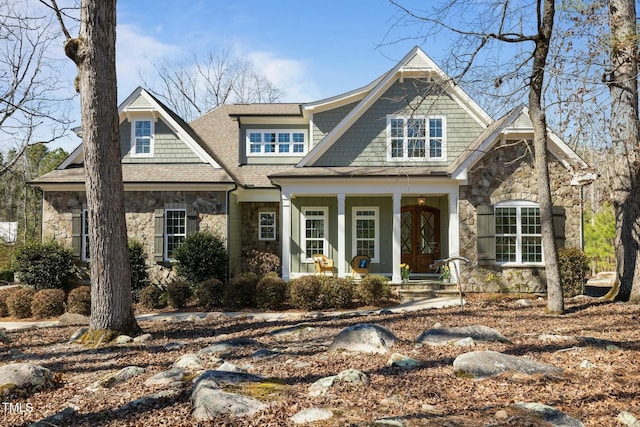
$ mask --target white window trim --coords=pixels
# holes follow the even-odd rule
[[[322,218],[324,221],[325,234],[323,240],[324,241],[323,248],[323,253],[325,256],[329,256],[329,243],[328,239],[329,229],[328,207],[303,207],[301,210],[301,220],[300,225],[301,243],[302,262],[307,263],[313,263],[312,254],[306,254],[306,244],[307,240],[306,235],[306,227],[307,211],[322,211],[323,213]],[[314,218],[321,218],[318,216],[314,216]]]
[[[277,236],[277,221],[276,223],[277,217],[275,211],[259,211],[258,218],[258,239],[261,241],[275,241]],[[262,226],[262,215],[269,215],[273,217],[273,226]],[[273,237],[263,237],[263,229],[272,228],[273,228]]]
[[[408,116],[402,115],[387,115],[386,132],[387,156],[387,161],[392,162],[402,162],[447,161],[447,133],[446,116],[436,115],[429,116],[421,115]],[[408,148],[407,121],[410,119],[424,119],[426,128],[425,131],[425,157],[408,157]],[[391,123],[392,119],[403,119],[404,123],[403,142],[403,157],[392,157],[391,130]],[[439,119],[442,121],[442,152],[440,157],[430,157],[430,120]]]
[[[81,212],[81,261],[90,261],[90,257],[91,256],[87,255],[89,244],[88,216],[88,210],[84,207]]]
[[[375,222],[374,254],[375,255],[371,258],[371,262],[379,262],[380,256],[380,251],[379,238],[380,234],[379,207],[371,207],[363,206],[365,207],[358,206],[360,207],[352,207],[352,252],[354,257],[360,254],[355,253],[357,252],[357,229],[356,224],[358,219],[369,219],[372,217],[359,217],[357,214],[358,211],[374,211],[375,214],[373,218]]]
[[[175,259],[169,257],[168,252],[169,251],[168,246],[168,238],[171,236],[182,236],[187,237],[187,213],[185,208],[165,208],[164,215],[164,225],[163,223],[164,231],[164,251],[163,256],[165,260],[171,262],[175,261]],[[169,234],[167,231],[167,225],[168,217],[167,213],[170,211],[172,212],[179,211],[184,212],[184,227],[185,231],[184,234]]]
[[[154,157],[155,139],[155,120],[150,116],[148,117],[139,117],[131,121],[131,148],[130,153],[131,157],[140,158],[147,158]],[[136,143],[135,126],[136,122],[142,122],[146,121],[150,122],[150,153],[136,153]]]
[[[515,201],[508,201],[497,203],[494,207],[494,212],[499,208],[516,208],[516,261],[506,262],[496,262],[497,265],[504,267],[516,266],[520,267],[527,266],[545,266],[544,257],[544,248],[542,251],[542,255],[541,262],[522,262],[522,223],[521,208],[529,208],[533,207],[539,209],[539,204],[530,201],[520,200]],[[504,235],[496,233],[495,237],[507,236],[511,234]]]
[[[301,157],[307,154],[309,150],[309,142],[308,131],[305,129],[247,129],[245,133],[246,145],[246,153],[247,157]],[[264,148],[265,142],[261,140],[260,144],[261,148],[261,152],[251,152],[250,133],[258,133],[262,134],[267,133],[276,133],[275,148],[275,152],[264,152]],[[289,152],[279,152],[278,134],[282,134],[283,133],[287,133],[290,135],[289,142],[285,144],[289,145]],[[293,133],[300,133],[304,135],[304,141],[301,143],[293,141]],[[294,144],[303,144],[303,152],[294,152],[293,149]]]

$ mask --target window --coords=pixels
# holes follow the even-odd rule
[[[354,255],[366,255],[370,257],[373,262],[378,262],[378,257],[379,246],[378,239],[379,234],[378,231],[378,207],[355,207],[353,210],[353,241]]]
[[[132,146],[131,155],[135,157],[149,157],[153,156],[154,146],[153,136],[154,132],[154,123],[150,120],[134,120],[132,124]]]
[[[259,221],[258,228],[259,240],[276,240],[276,212],[259,212]]]
[[[388,116],[387,122],[388,160],[407,160],[411,159],[422,160],[445,160],[445,129],[443,117],[430,117],[418,116],[406,117]]]
[[[303,257],[308,262],[312,262],[312,256],[315,254],[321,254],[328,255],[328,243],[327,239],[328,221],[328,211],[326,207],[311,207],[309,208],[304,208],[302,212],[302,221],[303,233],[301,245],[304,251]]]
[[[303,155],[306,151],[306,132],[293,130],[247,130],[247,151],[248,155],[275,155],[282,156]]]
[[[84,261],[90,261],[89,242],[89,233],[88,210],[84,208],[81,213],[81,259]]]
[[[186,209],[165,209],[165,227],[164,234],[165,242],[164,246],[165,250],[165,259],[169,260],[173,260],[173,256],[175,249],[185,240],[187,233],[187,226]]]
[[[541,231],[541,224],[539,208],[535,203],[522,201],[520,202],[512,202],[496,205],[495,210],[496,256],[496,263],[543,263]]]

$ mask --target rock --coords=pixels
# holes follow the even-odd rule
[[[247,373],[247,370],[246,370],[235,365],[229,362],[225,361],[222,365],[215,369],[218,371],[232,372],[241,373]]]
[[[183,368],[187,370],[193,371],[203,369],[204,365],[203,366],[203,361],[198,354],[192,353],[188,353],[181,356],[174,362],[173,367],[179,368]]]
[[[447,345],[468,337],[472,338],[475,342],[498,342],[511,344],[510,341],[497,331],[489,327],[481,325],[474,325],[470,326],[445,328],[431,328],[422,333],[416,340],[416,342],[435,346],[440,345]]]
[[[329,389],[334,385],[338,383],[349,383],[355,385],[369,385],[369,379],[366,374],[358,370],[352,369],[347,369],[334,376],[325,377],[318,380],[309,386],[309,396],[318,396],[326,394]]]
[[[280,328],[275,329],[269,332],[270,335],[275,336],[285,336],[295,334],[299,334],[312,331],[315,329],[311,324],[307,323],[301,323],[296,325],[288,327]]]
[[[117,344],[125,344],[133,342],[133,338],[131,336],[125,335],[118,335],[120,336],[116,337],[115,342]]]
[[[291,417],[291,421],[295,424],[302,424],[313,423],[318,421],[325,420],[329,419],[333,417],[333,413],[331,410],[322,408],[309,408],[300,411]]]
[[[212,344],[202,349],[197,353],[202,354],[212,355],[214,354],[226,352],[235,348],[247,346],[258,345],[260,344],[256,341],[249,338],[236,338]]]
[[[524,307],[529,307],[533,306],[533,304],[531,300],[527,299],[519,299],[515,301],[514,304],[517,305]]]
[[[505,410],[498,410],[495,415],[495,418],[499,420],[504,421],[508,419],[509,417],[509,415],[507,411]]]
[[[60,425],[64,421],[68,418],[73,417],[77,412],[74,408],[68,407],[63,410],[43,419],[29,425],[29,427],[47,427]]]
[[[246,396],[233,393],[229,393],[222,390],[205,382],[196,384],[193,390],[191,398],[194,410],[192,414],[195,419],[201,421],[208,421],[216,419],[217,415],[227,414],[236,417],[244,417],[251,416],[258,412],[267,408],[267,405],[253,398]]]
[[[150,341],[154,338],[153,337],[151,334],[147,333],[138,336],[134,338],[133,342],[136,343],[141,343]]]
[[[396,343],[398,339],[391,331],[381,326],[367,323],[353,325],[343,329],[333,341],[329,347],[328,351],[344,350],[354,352],[373,353],[384,354],[388,352],[388,349]]]
[[[408,424],[405,423],[405,419],[402,417],[386,417],[384,418],[376,419],[374,422],[375,425],[391,426],[398,427],[404,427]]]
[[[264,377],[244,372],[235,372],[216,370],[207,370],[201,374],[194,380],[195,382],[207,380],[209,382],[218,384],[221,383],[229,383],[233,384],[243,382],[260,382],[264,381]]]
[[[76,332],[70,337],[70,341],[72,342],[78,340],[88,329],[88,327],[83,327],[76,330]]]
[[[408,356],[396,353],[393,353],[387,363],[388,366],[406,367],[409,368],[420,366],[420,362]]]
[[[9,354],[9,358],[13,359],[13,360],[26,358],[26,354],[18,349],[12,348],[9,350],[8,356]]]
[[[150,386],[162,385],[175,386],[181,385],[185,378],[186,374],[186,370],[182,368],[172,368],[170,369],[156,374],[149,378],[145,381],[145,385]]]
[[[224,313],[220,312],[210,312],[205,316],[204,321],[206,323],[211,323],[227,317]]]
[[[130,366],[124,368],[119,371],[110,373],[103,376],[87,388],[87,390],[96,391],[101,388],[109,388],[121,383],[125,382],[132,378],[145,372],[144,368],[136,366]]]
[[[4,329],[0,330],[0,342],[5,343],[10,343],[11,341],[11,340]]]
[[[381,315],[389,315],[394,314],[393,311],[392,311],[388,309],[383,309],[378,312]]]
[[[617,417],[617,421],[620,423],[625,425],[629,427],[640,427],[640,422],[634,415],[627,411],[621,411]]]
[[[182,391],[178,389],[172,389],[170,390],[165,390],[155,393],[148,395],[143,396],[127,403],[118,409],[122,411],[133,410],[142,407],[149,407],[155,404],[157,404],[159,400],[167,399],[177,397]]]
[[[174,342],[170,342],[172,343],[167,343],[164,347],[164,349],[168,351],[179,350],[185,347],[185,345],[184,343]]]
[[[0,366],[0,390],[6,391],[13,390],[18,390],[22,392],[30,394],[41,390],[54,388],[56,384],[54,380],[52,372],[48,369],[41,366],[29,363],[13,363]]]
[[[474,339],[470,337],[466,337],[453,343],[454,347],[472,347],[476,346],[475,340]]]
[[[250,356],[253,358],[272,358],[281,355],[281,353],[280,352],[266,349],[260,349],[255,352]]]
[[[185,320],[189,322],[198,322],[203,321],[203,318],[195,314],[190,314]]]
[[[580,365],[580,368],[585,369],[590,369],[595,368],[595,365],[586,359],[582,361]]]
[[[508,371],[513,371],[529,375],[534,374],[548,374],[560,372],[563,370],[554,366],[511,355],[507,355],[493,351],[476,351],[461,354],[454,360],[453,365],[454,373],[458,376],[469,376],[478,379],[488,378],[499,375]]]
[[[70,313],[66,312],[59,317],[58,324],[60,326],[83,325],[89,325],[89,317],[87,316],[76,313]]]
[[[400,406],[404,404],[405,404],[406,400],[401,394],[395,394],[381,400],[380,404],[384,406]]]
[[[580,421],[571,417],[563,412],[556,409],[550,406],[538,403],[526,403],[522,402],[511,405],[511,408],[519,410],[526,413],[531,413],[537,417],[548,423],[552,426],[559,427],[582,427],[585,425]]]
[[[541,334],[538,339],[544,343],[562,343],[575,342],[577,341],[574,337],[561,335],[545,334]]]

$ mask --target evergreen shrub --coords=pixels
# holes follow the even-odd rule
[[[174,251],[174,258],[177,262],[176,271],[178,275],[182,277],[192,286],[211,278],[216,278],[222,281],[226,280],[228,261],[228,256],[224,241],[219,236],[206,232],[197,232],[189,235]]]
[[[6,302],[9,315],[17,319],[21,319],[31,317],[32,314],[31,309],[31,305],[35,291],[29,287],[21,287],[11,291],[6,301]]]
[[[70,313],[74,313],[89,316],[91,308],[91,291],[90,286],[78,286],[70,291],[67,297],[67,311]]]
[[[187,282],[179,278],[170,282],[167,286],[167,302],[170,307],[180,309],[186,307],[188,301],[192,294],[191,289]]]
[[[318,276],[312,275],[307,276],[303,276],[293,279],[288,282],[290,301],[294,307],[306,310],[316,310],[324,308],[324,303],[322,295],[322,281]]]
[[[222,306],[224,297],[225,289],[224,283],[218,279],[212,278],[197,284],[195,290],[195,296],[200,306],[205,310],[210,310],[216,307]]]
[[[153,310],[162,308],[166,307],[166,301],[162,298],[164,293],[162,289],[154,285],[149,285],[141,290],[139,294],[139,304],[143,307],[147,309]]]
[[[43,289],[64,289],[69,286],[69,282],[71,278],[74,266],[74,255],[72,250],[55,241],[41,243],[30,243],[18,248],[15,254],[16,263],[15,270],[18,274],[21,282],[28,284],[36,291]]]
[[[256,304],[260,308],[275,310],[279,310],[285,305],[287,298],[287,285],[285,281],[274,273],[271,273],[266,275],[258,281],[255,292]]]
[[[43,289],[36,292],[33,296],[31,307],[32,316],[37,319],[43,319],[50,318],[62,315],[65,311],[65,292],[61,289]]]
[[[391,288],[387,278],[377,275],[371,275],[363,278],[361,281],[357,283],[355,293],[357,298],[360,299],[363,304],[368,305],[376,305],[391,297]]]
[[[258,282],[258,277],[255,273],[245,272],[237,275],[230,279],[226,287],[225,298],[225,305],[231,308],[250,308],[255,307],[255,298],[256,286]]]
[[[354,290],[353,281],[345,278],[338,278],[331,276],[322,277],[321,294],[324,301],[323,305],[327,308],[345,309],[353,307],[353,298]]]
[[[129,255],[129,261],[131,269],[131,286],[133,301],[138,303],[139,299],[139,294],[142,289],[149,285],[149,276],[147,270],[146,259],[143,244],[136,240],[130,240],[128,245]]]
[[[588,274],[590,269],[589,259],[583,251],[575,247],[565,247],[558,250],[560,274],[563,292],[563,296],[568,297],[572,297],[581,294]]]

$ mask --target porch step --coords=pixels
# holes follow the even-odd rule
[[[416,281],[412,280],[407,283],[400,284],[395,286],[396,292],[401,296],[402,300],[411,300],[421,298],[431,298],[447,296],[454,296],[458,295],[457,285],[435,280]]]

